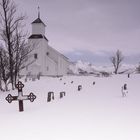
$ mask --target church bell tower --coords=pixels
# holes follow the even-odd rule
[[[38,15],[37,19],[32,22],[32,35],[28,38],[31,39],[36,39],[45,38],[48,42],[48,40],[45,36],[45,28],[46,26],[42,20],[41,21],[40,14],[40,9],[38,6]]]
[[[56,50],[50,46],[49,47],[48,40],[45,36],[45,30],[46,26],[40,17],[40,9],[38,6],[38,12],[37,19],[32,22],[32,32],[28,39],[28,43],[30,47],[31,45],[33,49],[31,51],[28,58],[27,63],[28,64],[26,68],[23,72],[23,75],[32,75],[34,76],[40,74],[40,75],[55,76],[67,74],[69,63],[68,58],[67,58]]]
[[[38,34],[45,35],[45,29],[46,25],[44,24],[40,18],[40,9],[38,6],[38,18],[32,22],[32,34]]]

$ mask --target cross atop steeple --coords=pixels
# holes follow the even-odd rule
[[[40,18],[40,7],[38,5],[38,18]]]

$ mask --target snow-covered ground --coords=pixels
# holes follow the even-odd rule
[[[130,75],[130,78],[127,78],[127,75],[116,75],[106,78],[101,78],[89,76],[75,76],[63,77],[61,81],[60,78],[41,78],[41,80],[33,82],[30,81],[25,83],[24,94],[26,95],[32,92],[37,95],[37,99],[32,103],[29,101],[24,101],[24,112],[18,112],[18,102],[14,101],[10,104],[4,99],[8,94],[17,95],[17,91],[13,91],[5,93],[0,92],[0,140],[140,140],[140,84],[140,75]],[[127,83],[129,92],[126,98],[122,98],[121,93],[121,86],[125,83]],[[49,103],[47,101],[47,95],[48,91],[55,91],[55,100]],[[63,99],[59,99],[59,92],[66,91],[66,95]],[[77,91],[77,87],[80,83],[83,87],[81,91]],[[96,82],[94,86],[93,84],[94,80]],[[71,81],[74,81],[72,85]]]

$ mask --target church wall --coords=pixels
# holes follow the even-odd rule
[[[59,57],[59,61],[58,70],[59,75],[66,75],[68,71],[69,62],[65,59],[63,58],[64,57],[60,55]]]
[[[48,57],[52,59],[53,61],[54,59],[54,61],[57,65],[57,70],[56,68],[57,73],[56,71],[57,75],[66,75],[68,71],[69,62],[68,62],[67,58],[66,58],[60,53],[49,46],[48,50],[49,54]]]
[[[52,62],[53,63],[57,66],[56,67],[54,75],[56,74],[57,75],[66,75],[68,71],[69,62],[67,60],[67,58],[66,58],[60,53],[54,49],[49,46],[47,50],[47,51],[49,54],[47,56]],[[48,73],[49,75],[49,72]]]
[[[53,60],[48,57],[47,57],[46,61],[47,59],[46,68],[46,75],[53,76],[57,75],[57,63],[53,61]]]
[[[48,47],[48,42],[44,39],[30,39],[29,42],[29,44],[33,44],[34,48],[35,47],[33,51],[32,51],[30,55],[30,60],[29,58],[28,63],[33,61],[34,59],[34,61],[30,66],[29,64],[28,69],[24,75],[25,75],[29,72],[34,75],[38,74],[40,71],[42,74],[43,75],[48,75],[52,76],[61,75],[66,75],[68,70],[69,63],[65,57],[53,49],[49,46]],[[34,54],[37,54],[37,59],[34,58]],[[49,52],[48,56],[47,53],[47,52]]]
[[[42,63],[42,71],[43,75],[46,75],[47,73],[47,57],[46,59],[47,54],[45,53],[47,53],[48,45],[48,41],[47,41],[44,39],[42,39],[42,50],[38,50],[40,51],[40,57],[42,57],[42,61],[41,59]]]
[[[49,57],[53,60],[58,63],[58,56],[59,56],[56,52],[55,50],[50,47],[49,46],[47,52],[49,53],[48,56]]]
[[[33,62],[30,66],[29,64],[28,71],[31,71],[32,74],[38,74],[39,72],[43,73],[44,71],[44,62],[45,58],[44,60],[45,55],[44,50],[44,46],[43,48],[44,44],[43,39],[38,39],[36,40],[33,39],[29,40],[29,44],[30,43],[34,45],[34,48],[30,55],[31,56],[29,61]],[[34,55],[37,54],[37,59],[34,58]]]

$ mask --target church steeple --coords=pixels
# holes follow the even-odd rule
[[[38,18],[32,22],[32,24],[35,23],[41,23],[45,25],[43,26],[46,26],[42,20],[40,18],[40,7],[38,5]]]
[[[44,23],[40,18],[40,8],[38,5],[38,15],[37,19],[32,22],[32,34],[36,34],[45,35],[45,29],[46,25]]]

